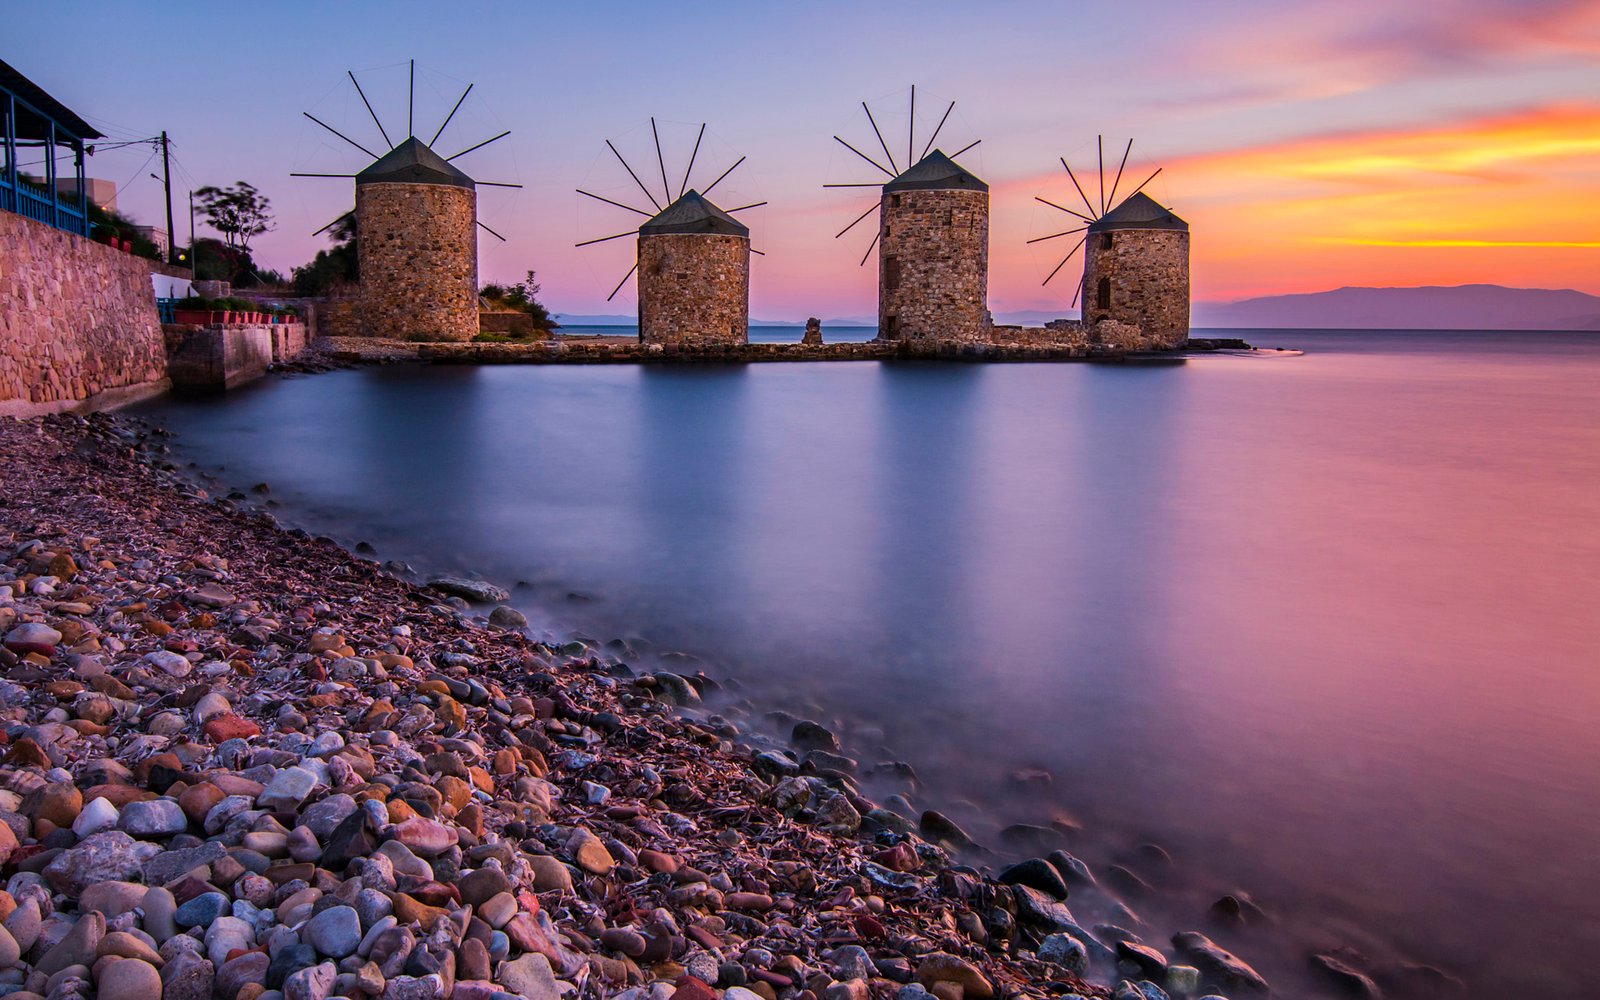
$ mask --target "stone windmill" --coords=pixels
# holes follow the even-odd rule
[[[1086,209],[1085,213],[1039,196],[1035,200],[1072,216],[1083,225],[1026,241],[1030,244],[1084,234],[1042,282],[1047,286],[1081,248],[1085,251],[1084,273],[1072,301],[1075,306],[1080,296],[1084,298],[1083,321],[1092,338],[1100,323],[1107,320],[1139,327],[1143,346],[1166,349],[1179,347],[1188,338],[1190,305],[1189,257],[1190,239],[1188,224],[1142,191],[1162,171],[1159,167],[1119,202],[1116,195],[1133,145],[1130,138],[1110,187],[1106,190],[1103,137],[1097,137],[1098,198],[1091,200],[1064,157],[1059,160]]]
[[[733,214],[767,204],[764,200],[724,210],[706,197],[747,158],[742,156],[700,191],[689,185],[707,125],[701,124],[675,196],[670,183],[655,118],[650,120],[663,191],[659,199],[608,138],[606,145],[653,208],[652,212],[581,189],[576,193],[646,218],[636,229],[580,242],[579,248],[637,235],[637,259],[607,297],[610,302],[633,275],[637,274],[639,339],[642,344],[685,346],[722,346],[748,343],[750,253],[762,253],[750,247],[750,231]]]
[[[353,178],[355,183],[355,223],[359,278],[358,300],[330,312],[327,333],[429,341],[467,341],[479,333],[476,230],[480,228],[503,241],[504,237],[477,219],[476,189],[478,185],[519,188],[520,184],[475,180],[451,162],[509,135],[509,130],[443,157],[433,149],[473,88],[470,83],[426,144],[415,133],[415,61],[410,62],[406,138],[394,143],[352,71],[346,73],[389,150],[381,155],[310,114],[304,116],[374,160],[354,174],[296,173],[291,176]],[[353,213],[347,213],[312,235],[332,229]]]
[[[879,187],[879,199],[834,236],[839,239],[877,210],[879,230],[860,261],[863,267],[875,247],[879,255],[879,339],[889,341],[974,340],[988,333],[987,286],[989,208],[988,186],[955,161],[978,144],[978,139],[948,156],[934,145],[956,104],[952,100],[918,153],[914,85],[911,90],[904,169],[885,138],[868,103],[861,103],[886,164],[836,135],[835,140],[888,177],[888,182],[828,184],[832,188]]]

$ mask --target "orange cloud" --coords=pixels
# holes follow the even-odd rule
[[[1600,159],[1600,106],[1569,103],[1421,128],[1355,131],[1189,156],[1168,162],[1163,173],[1173,208],[1192,224],[1195,298],[1216,299],[1353,284],[1390,285],[1481,282],[1600,290]],[[1031,182],[1045,192],[1058,189],[1059,179]]]

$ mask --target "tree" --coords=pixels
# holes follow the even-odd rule
[[[208,186],[195,190],[195,196],[203,211],[210,227],[223,235],[227,246],[239,248],[248,253],[251,239],[271,230],[273,226],[269,200],[252,185],[242,180],[227,188]]]
[[[358,258],[354,212],[343,215],[330,229],[328,234],[334,245],[331,249],[318,251],[311,262],[293,269],[293,284],[297,294],[311,296],[327,295],[341,285],[354,284],[358,279]]]
[[[484,299],[504,308],[529,313],[536,331],[546,332],[556,329],[558,325],[551,316],[547,308],[537,301],[536,297],[542,289],[534,270],[529,270],[524,280],[508,287],[496,284],[485,285],[480,293]]]

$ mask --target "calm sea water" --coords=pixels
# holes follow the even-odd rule
[[[1582,334],[1252,332],[1255,343],[1304,348],[1304,357],[1211,357],[1175,367],[889,363],[655,367],[388,368],[265,381],[216,401],[160,401],[142,410],[179,432],[178,455],[238,486],[267,480],[284,519],[431,570],[471,570],[520,587],[516,599],[551,622],[693,650],[758,708],[783,707],[836,724],[867,763],[890,756],[911,760],[923,780],[916,802],[944,809],[993,845],[999,826],[1071,816],[1085,828],[1075,850],[1096,866],[1123,859],[1142,840],[1162,844],[1176,860],[1161,897],[1128,899],[1153,944],[1179,929],[1202,928],[1255,964],[1287,995],[1316,995],[1305,962],[1308,949],[1351,945],[1381,964],[1430,962],[1468,981],[1470,995],[1595,996],[1600,939],[1600,365],[1600,335]],[[1238,888],[1277,919],[1236,933],[1206,923],[1208,903]],[[1008,776],[1024,766],[1049,771],[1052,784],[1019,786]],[[1083,923],[1096,919],[1094,900],[1073,901]]]
[[[768,325],[752,325],[748,331],[748,340],[753,343],[798,343],[804,332],[804,325]],[[877,334],[877,327],[863,326],[851,326],[826,324],[822,331],[825,341],[829,343],[842,342],[861,342],[872,340]],[[638,337],[637,325],[623,326],[574,325],[562,325],[559,332],[565,335]]]

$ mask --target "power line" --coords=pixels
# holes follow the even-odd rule
[[[145,171],[145,169],[153,159],[157,151],[153,148],[144,162],[123,185],[119,186],[116,192],[116,196],[120,196],[125,189]]]

